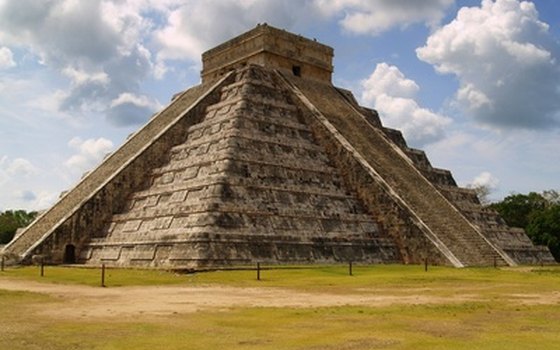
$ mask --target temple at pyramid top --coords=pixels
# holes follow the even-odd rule
[[[250,64],[254,64],[265,67],[278,69],[290,72],[295,75],[310,79],[330,82],[333,70],[332,60],[333,56],[333,49],[316,41],[272,27],[266,24],[262,24],[249,31],[205,52],[202,56],[203,66],[201,75],[203,83],[214,80],[222,76],[228,72]]]

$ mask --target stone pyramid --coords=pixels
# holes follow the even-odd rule
[[[349,261],[375,263],[418,263],[427,258],[433,263],[456,266],[509,265],[555,261],[546,247],[535,247],[522,230],[509,228],[497,213],[481,207],[475,192],[457,187],[450,171],[433,168],[423,152],[408,147],[399,131],[383,127],[376,112],[360,106],[349,91],[334,87],[331,82],[333,50],[327,46],[267,25],[260,26],[203,54],[202,84],[175,96],[171,103],[153,118],[47,211],[5,247],[3,254],[18,263],[30,263],[38,254],[52,263],[76,263],[98,265],[185,268],[251,264],[255,262],[282,263],[324,263]]]

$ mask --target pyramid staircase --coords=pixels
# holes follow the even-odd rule
[[[555,262],[547,247],[534,247],[523,231],[509,228],[496,212],[482,208],[474,191],[458,187],[449,171],[432,167],[424,152],[408,147],[400,132],[383,126],[375,111],[359,106],[352,94],[331,84],[333,49],[316,42],[266,25],[259,26],[203,54],[202,84],[177,95],[169,105],[152,119],[5,247],[2,254],[14,263],[30,263],[36,255],[52,263],[80,263],[94,265],[189,268],[269,262],[307,263],[347,261],[420,263],[428,259],[431,263],[464,266],[514,265],[518,263]]]
[[[472,189],[458,187],[450,171],[445,169],[433,168],[424,151],[408,147],[405,140],[400,131],[382,126],[379,117],[375,111],[358,106],[357,102],[346,92],[346,96],[353,105],[362,112],[370,124],[382,131],[389,139],[403,151],[427,180],[431,182],[440,193],[463,214],[463,216],[477,227],[485,238],[505,253],[517,264],[555,264],[554,258],[546,246],[535,246],[522,228],[509,227],[495,210],[483,207],[478,198],[476,192]]]
[[[417,223],[423,232],[455,266],[466,266],[491,265],[495,263],[512,265],[516,263],[499,248],[493,244],[473,225],[436,189],[434,185],[421,174],[407,155],[381,131],[370,123],[367,118],[346,99],[341,98],[341,93],[331,85],[284,75],[293,87],[298,90],[302,99],[321,121],[325,126],[329,126],[338,132],[339,139],[347,144],[348,151],[361,155],[364,168],[383,181],[397,203],[411,216],[417,218]]]
[[[186,141],[170,149],[168,163],[151,171],[151,185],[131,195],[127,208],[123,213],[114,215],[108,228],[100,237],[90,242],[82,252],[81,260],[89,264],[108,263],[125,266],[137,265],[197,267],[210,265],[243,264],[254,260],[276,262],[326,262],[355,260],[377,262],[401,261],[397,250],[390,237],[384,237],[377,224],[366,212],[354,193],[345,187],[340,176],[301,118],[301,111],[291,103],[289,93],[278,89],[274,72],[252,67],[237,71],[235,80],[221,88],[221,100],[207,107],[202,121],[190,127]]]
[[[225,77],[219,81],[194,87],[178,95],[169,105],[156,115],[141,129],[129,137],[119,150],[107,157],[99,166],[82,178],[80,182],[71,190],[62,195],[58,202],[34,220],[27,228],[4,247],[2,253],[9,263],[29,263],[34,255],[54,255],[60,257],[50,259],[55,263],[61,263],[65,248],[63,242],[73,242],[72,247],[78,247],[97,235],[104,227],[113,214],[125,207],[127,197],[133,190],[144,186],[146,179],[143,169],[152,167],[160,163],[159,151],[181,138],[184,126],[194,122],[193,115],[200,108],[212,102],[215,97],[212,93],[229,78]]]

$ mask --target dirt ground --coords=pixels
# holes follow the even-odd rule
[[[54,298],[56,304],[44,310],[50,317],[66,319],[79,317],[90,318],[131,318],[139,316],[161,316],[179,313],[190,313],[202,310],[215,309],[219,310],[235,307],[324,307],[345,305],[384,306],[395,304],[431,304],[450,303],[481,300],[478,295],[468,294],[457,294],[447,297],[433,296],[411,291],[410,295],[383,295],[370,291],[358,294],[339,295],[335,294],[308,293],[278,288],[248,288],[205,286],[196,287],[182,286],[148,286],[105,288],[76,285],[48,284],[22,280],[2,279],[0,283],[0,289],[15,291],[25,291],[46,294]],[[510,300],[525,304],[560,304],[560,291],[546,294],[505,294]]]

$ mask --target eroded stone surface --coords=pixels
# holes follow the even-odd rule
[[[251,262],[255,260],[273,262],[308,262],[361,261],[380,262],[401,261],[393,242],[380,231],[376,221],[367,213],[354,191],[345,185],[338,170],[333,166],[301,116],[302,111],[292,103],[289,92],[278,84],[275,72],[255,67],[248,67],[237,72],[234,82],[222,87],[220,101],[207,108],[201,122],[190,127],[185,142],[170,148],[169,162],[152,170],[150,185],[131,195],[126,211],[114,216],[102,239],[87,245],[81,257],[89,264],[108,263],[119,265],[181,266],[190,267]]]
[[[400,131],[383,127],[376,112],[358,105],[351,92],[333,87],[330,81],[332,50],[324,45],[266,26],[261,26],[205,54],[204,84],[175,96],[173,102],[88,175],[3,250],[15,262],[29,262],[38,254],[51,263],[78,263],[123,266],[195,268],[207,266],[253,263],[257,261],[275,263],[306,263],[345,261],[418,263],[427,258],[433,263],[461,266],[550,262],[554,261],[548,249],[534,246],[523,231],[509,228],[496,213],[482,208],[473,191],[459,188],[449,170],[433,168],[424,151],[409,148]],[[242,62],[249,51],[255,60]]]

